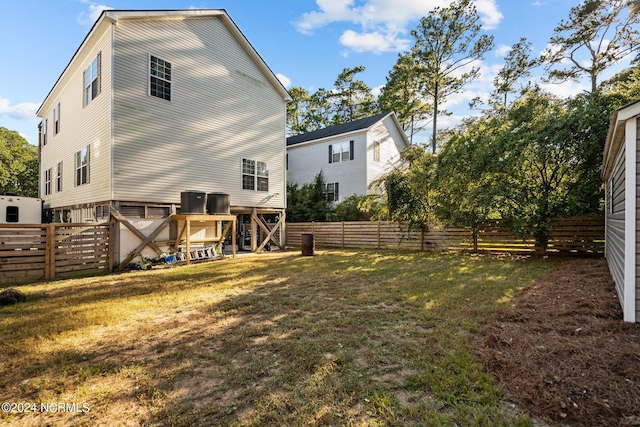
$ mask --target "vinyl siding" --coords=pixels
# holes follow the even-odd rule
[[[77,204],[103,201],[110,199],[111,130],[110,126],[111,106],[111,39],[108,25],[106,30],[89,40],[86,47],[78,56],[51,93],[42,109],[43,118],[48,118],[48,128],[47,145],[43,146],[41,151],[40,182],[43,187],[44,170],[52,167],[52,194],[44,197],[44,187],[40,190],[46,207],[52,208]],[[83,97],[84,89],[83,72],[91,63],[99,52],[101,56],[101,92],[87,107],[83,106]],[[75,153],[87,145],[90,145],[90,183],[75,187]],[[60,133],[54,134],[53,109],[60,102]],[[56,170],[58,162],[63,162],[62,191],[56,192]]]
[[[368,133],[368,144],[367,157],[368,161],[366,186],[371,189],[372,183],[391,171],[397,167],[400,158],[399,153],[404,147],[401,136],[392,118],[388,117],[382,121],[373,126]],[[380,142],[380,161],[374,161],[374,146],[375,142]]]
[[[371,156],[366,131],[357,134],[341,135],[315,142],[303,143],[289,147],[287,152],[289,157],[289,168],[287,172],[287,178],[289,182],[298,184],[300,186],[312,182],[317,174],[322,171],[325,182],[330,183],[339,182],[339,197],[341,201],[347,197],[354,194],[362,195],[367,193],[366,169],[368,156]],[[334,145],[354,140],[354,159],[342,162],[329,163],[329,145]]]
[[[229,193],[232,206],[245,206],[285,208],[285,101],[219,18],[197,18],[183,19],[147,20],[121,19],[116,26],[114,48],[114,198],[120,200],[179,203],[181,190]],[[148,95],[148,62],[151,54],[172,64],[171,102]],[[266,162],[269,166],[269,192],[242,190],[242,158]]]
[[[607,225],[605,241],[607,258],[610,270],[615,283],[617,292],[622,304],[624,297],[624,255],[625,233],[625,148],[623,146],[616,159],[612,173],[606,186],[606,199]]]
[[[635,190],[636,196],[635,202],[636,210],[636,222],[635,251],[635,301],[636,299],[635,308],[635,320],[636,322],[640,321],[640,174],[640,150],[638,149],[640,141],[640,120],[636,119],[636,151],[635,155],[636,163],[636,192]]]

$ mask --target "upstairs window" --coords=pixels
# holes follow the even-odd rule
[[[47,129],[48,119],[44,119],[42,122],[41,129],[41,134],[42,144],[43,146],[47,144]]]
[[[98,54],[88,67],[84,70],[84,96],[83,98],[84,106],[88,106],[100,93],[101,56],[100,52]]]
[[[354,141],[347,141],[330,145],[329,146],[329,163],[334,163],[343,162],[351,160],[354,160]]]
[[[269,171],[267,163],[248,159],[242,159],[242,188],[246,190],[269,191]]]
[[[380,160],[380,143],[379,141],[375,141],[373,144],[373,159],[375,162],[379,162]]]
[[[90,183],[89,182],[89,174],[90,152],[89,145],[76,152],[75,159],[75,185],[78,186]]]
[[[150,81],[149,85],[150,91],[150,95],[171,101],[171,82],[172,78],[171,71],[171,63],[170,63],[152,55],[150,57],[150,69],[149,67]]]
[[[58,103],[54,109],[53,113],[54,117],[54,135],[58,134],[60,131],[60,103]]]

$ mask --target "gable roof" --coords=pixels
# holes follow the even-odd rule
[[[390,115],[395,113],[391,112],[384,112],[376,115],[356,120],[350,122],[321,129],[293,136],[287,138],[286,146],[290,146],[301,143],[335,136],[368,129],[376,123]]]
[[[216,17],[222,20],[226,26],[258,66],[265,74],[267,78],[287,103],[292,100],[287,90],[237,26],[227,13],[225,9],[188,9],[184,10],[104,10],[94,24],[49,92],[37,111],[37,116],[53,91],[85,45],[94,33],[98,32],[98,29],[103,22],[114,24],[120,19],[158,19],[170,17],[205,17],[207,16]]]

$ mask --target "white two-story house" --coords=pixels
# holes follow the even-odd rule
[[[318,173],[322,171],[326,187],[327,197],[330,202],[339,202],[352,195],[366,195],[373,191],[371,184],[383,175],[398,167],[400,160],[400,152],[409,146],[410,144],[394,112],[386,112],[347,123],[293,136],[287,137],[287,181],[300,185],[313,182]]]
[[[165,11],[104,11],[74,54],[37,112],[40,119],[40,195],[53,220],[78,222],[106,220],[111,206],[128,218],[161,218],[180,210],[181,192],[191,190],[228,194],[232,214],[284,212],[286,202],[285,147],[286,104],[291,98],[281,83],[224,10],[193,10]]]

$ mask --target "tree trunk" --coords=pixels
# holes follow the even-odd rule
[[[436,134],[437,126],[436,128],[438,109],[438,83],[436,80],[435,85],[434,98],[433,121],[432,147],[432,153],[435,154],[436,152]]]

